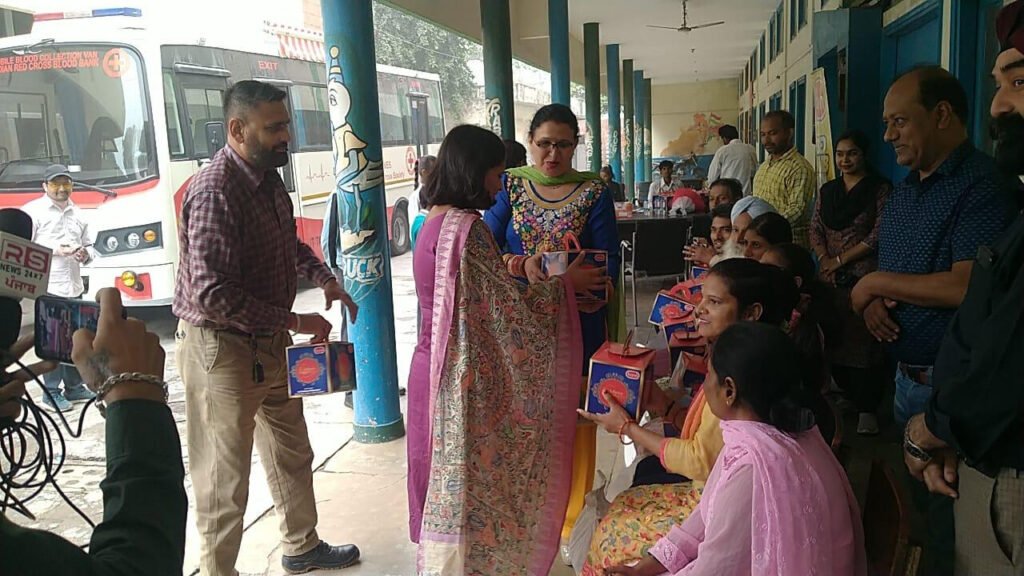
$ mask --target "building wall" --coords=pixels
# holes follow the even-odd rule
[[[767,64],[764,72],[758,72],[753,82],[744,89],[744,82],[739,81],[739,109],[741,115],[749,114],[751,124],[756,124],[756,113],[762,102],[766,102],[781,90],[784,109],[791,109],[789,86],[801,77],[808,76],[807,86],[804,129],[804,150],[806,156],[812,150],[813,126],[813,97],[810,76],[814,69],[812,49],[814,16],[809,17],[808,25],[794,38],[790,38],[790,0],[782,0],[783,12],[783,53],[772,63]],[[952,18],[954,0],[943,0],[941,64],[948,69],[952,58],[951,52],[953,23]],[[897,0],[883,15],[883,26],[889,26],[928,0]],[[806,0],[810,11],[833,10],[842,8],[843,0],[828,0],[823,3],[818,0]],[[768,36],[768,22],[762,31]],[[851,84],[851,98],[853,88]]]
[[[713,154],[722,143],[717,134],[717,127],[723,124],[737,125],[739,107],[733,104],[736,90],[736,81],[725,80],[652,86],[652,139],[654,156],[688,156],[692,153],[699,155]]]

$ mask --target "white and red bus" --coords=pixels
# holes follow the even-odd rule
[[[291,162],[281,171],[292,199],[301,236],[317,253],[326,203],[334,187],[333,158],[322,45],[311,32],[301,39],[290,31],[271,27],[253,34],[266,34],[265,49],[236,50],[175,31],[175,38],[146,29],[139,9],[117,8],[76,13],[37,14],[31,34],[0,39],[0,207],[19,207],[41,195],[41,176],[48,163],[66,163],[76,179],[75,203],[86,209],[90,227],[95,231],[97,256],[86,270],[88,296],[105,287],[118,287],[129,305],[168,305],[173,297],[177,260],[177,213],[190,180],[210,157],[207,127],[222,121],[222,94],[232,82],[248,78],[271,82],[287,92],[292,119]],[[418,203],[411,196],[415,158],[436,152],[445,133],[439,76],[379,65],[377,71],[391,254],[401,254],[409,249],[409,223]]]

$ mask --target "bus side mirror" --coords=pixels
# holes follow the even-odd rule
[[[211,158],[224,147],[226,142],[225,131],[225,126],[223,122],[219,121],[214,121],[205,123],[205,134],[209,155]]]

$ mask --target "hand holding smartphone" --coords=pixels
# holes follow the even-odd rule
[[[100,308],[99,303],[82,300],[68,299],[49,295],[37,298],[35,308],[35,353],[40,359],[55,361],[66,364],[72,364],[73,335],[78,329],[84,328],[95,331],[98,323]]]

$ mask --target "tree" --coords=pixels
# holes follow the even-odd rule
[[[373,5],[375,28],[374,32],[377,63],[439,74],[444,102],[444,113],[449,125],[460,120],[478,100],[477,89],[467,61],[482,58],[480,46],[452,32],[427,21],[375,0]]]

